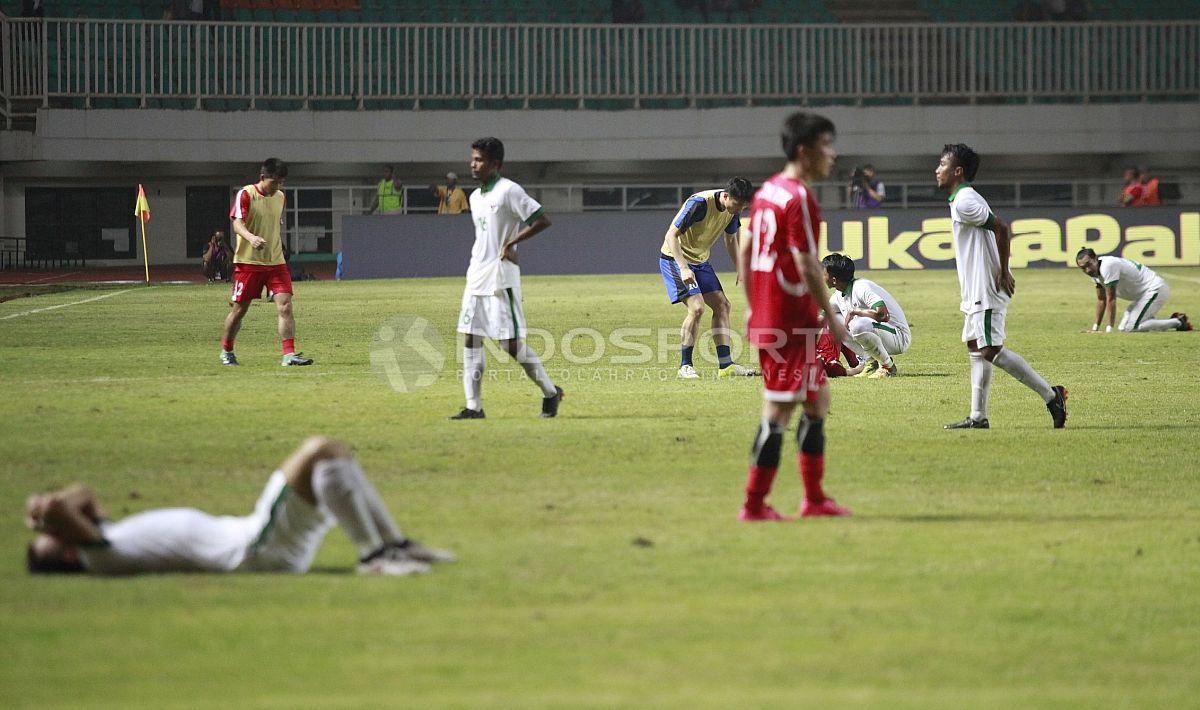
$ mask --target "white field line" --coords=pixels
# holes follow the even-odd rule
[[[136,289],[125,289],[120,291],[105,294],[82,300],[41,308],[15,313],[0,317],[0,320],[6,320],[30,315],[39,313],[97,301],[126,293]]]

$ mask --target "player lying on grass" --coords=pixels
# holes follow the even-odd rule
[[[754,376],[759,373],[732,361],[730,344],[730,303],[710,261],[711,248],[722,235],[731,260],[737,265],[737,238],[740,228],[739,214],[748,204],[754,193],[750,180],[734,176],[723,190],[717,189],[698,192],[688,198],[668,227],[660,253],[660,270],[671,304],[683,303],[687,309],[681,328],[681,356],[678,377],[682,379],[699,379],[693,361],[693,353],[706,304],[712,310],[712,333],[718,359],[718,377],[739,376]]]
[[[966,343],[970,362],[972,392],[970,414],[961,421],[945,425],[945,429],[987,429],[990,425],[986,414],[993,365],[998,367],[1038,394],[1045,403],[1055,428],[1062,428],[1067,418],[1066,401],[1068,392],[1063,386],[1052,386],[1020,355],[1004,346],[1006,313],[1015,289],[1015,281],[1009,268],[1010,248],[1010,231],[1007,223],[995,216],[986,201],[971,185],[980,164],[980,156],[966,144],[946,144],[934,173],[938,187],[948,191],[956,264],[960,285],[960,310],[965,314],[962,341]]]
[[[27,567],[31,573],[76,572],[110,575],[162,572],[307,572],[326,533],[335,524],[340,525],[359,550],[358,574],[405,575],[428,571],[430,563],[455,560],[453,553],[424,546],[404,536],[388,513],[378,493],[365,476],[352,451],[343,444],[327,437],[312,437],[303,442],[271,476],[252,513],[245,517],[215,516],[190,508],[151,509],[117,521],[108,521],[95,493],[80,483],[57,492],[31,496],[26,503],[26,525],[39,533],[27,549]]]
[[[870,357],[870,363],[855,376],[877,379],[894,376],[899,372],[891,356],[905,353],[911,345],[911,333],[902,309],[890,293],[874,282],[864,278],[856,278],[854,263],[849,257],[834,252],[822,260],[826,285],[835,291],[831,296],[831,306],[843,320],[848,336],[845,344],[854,350],[859,359]]]
[[[838,377],[855,376],[863,371],[869,358],[865,357],[860,358],[854,349],[835,339],[828,326],[824,326],[821,331],[816,346],[816,356],[823,368],[827,377]],[[843,365],[841,359],[844,355],[847,365]]]
[[[1113,332],[1117,297],[1131,301],[1118,326],[1120,332],[1144,332],[1169,330],[1189,331],[1193,329],[1185,313],[1175,311],[1169,319],[1154,319],[1169,298],[1169,288],[1164,279],[1149,268],[1138,262],[1111,255],[1099,256],[1091,248],[1083,248],[1077,253],[1076,262],[1080,269],[1092,279],[1096,287],[1097,301],[1094,322],[1089,332],[1098,332],[1103,320],[1107,315],[1107,324],[1104,332]]]

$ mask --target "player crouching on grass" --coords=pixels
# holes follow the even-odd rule
[[[95,492],[78,484],[54,493],[31,496],[26,503],[26,525],[39,533],[27,548],[27,568],[32,573],[88,572],[100,575],[175,572],[278,572],[301,573],[307,571],[326,533],[336,523],[342,527],[359,551],[358,574],[399,576],[427,572],[431,563],[453,561],[456,557],[448,551],[428,548],[404,536],[391,518],[374,486],[369,482],[353,453],[343,444],[327,437],[312,437],[303,442],[272,474],[252,513],[246,517],[214,516],[187,507],[144,511],[115,522],[107,520]]]
[[[1169,288],[1164,279],[1149,268],[1138,262],[1111,255],[1098,257],[1095,251],[1085,247],[1077,253],[1076,262],[1078,267],[1093,280],[1096,286],[1097,300],[1094,323],[1087,333],[1099,332],[1102,321],[1107,314],[1107,324],[1104,332],[1113,332],[1117,297],[1131,301],[1118,326],[1120,332],[1142,332],[1170,330],[1189,331],[1193,329],[1185,312],[1174,312],[1169,319],[1154,319],[1169,297]]]
[[[230,216],[237,239],[234,259],[233,286],[231,310],[225,321],[222,342],[221,363],[228,366],[240,365],[234,353],[234,341],[252,301],[259,298],[265,286],[268,300],[275,301],[278,313],[278,331],[282,344],[282,366],[307,366],[314,362],[295,351],[295,324],[292,305],[293,292],[290,274],[285,260],[281,236],[286,195],[281,191],[289,171],[286,163],[276,158],[269,158],[261,165],[259,182],[243,187],[238,193],[231,208]]]
[[[734,176],[724,190],[717,189],[698,192],[687,199],[667,230],[660,252],[660,270],[671,304],[684,303],[687,309],[681,328],[681,362],[677,376],[682,379],[696,379],[700,377],[693,364],[693,353],[705,305],[712,310],[712,331],[719,363],[718,377],[739,376],[757,376],[758,372],[732,361],[730,343],[730,303],[709,260],[712,246],[722,234],[731,260],[737,265],[737,239],[740,228],[739,214],[748,204],[754,193],[750,180]]]
[[[891,356],[905,353],[911,345],[911,332],[899,303],[884,289],[869,279],[855,277],[855,265],[849,257],[834,252],[822,260],[826,285],[834,290],[830,306],[838,313],[833,317],[842,318],[849,337],[845,345],[853,349],[859,360],[869,357],[870,363],[854,376],[877,379],[895,376],[899,372]]]

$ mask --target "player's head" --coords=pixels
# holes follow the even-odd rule
[[[504,144],[498,139],[493,137],[479,138],[472,143],[471,172],[473,178],[485,182],[491,180],[499,171],[503,164],[504,158]]]
[[[841,286],[853,280],[855,268],[853,260],[841,253],[833,253],[826,256],[822,261],[826,276],[826,285],[832,288]]]
[[[754,191],[752,183],[744,177],[733,177],[727,184],[723,197],[723,207],[733,213],[738,213],[745,209],[753,197]]]
[[[836,135],[836,129],[832,121],[821,115],[805,112],[797,112],[788,116],[784,123],[781,135],[782,147],[788,162],[797,164],[805,177],[817,179],[825,177],[829,174],[837,157],[833,145]]]
[[[41,534],[28,544],[26,557],[28,573],[36,574],[81,573],[85,571],[77,550],[74,546],[66,544],[54,537],[46,534]]]
[[[271,195],[282,187],[288,175],[288,167],[285,162],[277,158],[268,158],[262,164],[260,168],[260,181],[264,194]]]
[[[1095,251],[1087,246],[1079,250],[1076,256],[1076,264],[1088,276],[1095,277],[1099,275],[1099,260]]]
[[[943,149],[935,175],[939,187],[947,188],[956,186],[960,183],[973,181],[979,168],[980,157],[973,149],[964,144],[946,144]]]

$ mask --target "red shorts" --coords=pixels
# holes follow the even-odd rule
[[[293,293],[289,270],[287,264],[271,265],[241,264],[236,263],[233,272],[233,290],[231,300],[238,303],[247,303],[262,296],[263,287],[267,289],[267,299],[278,293]]]
[[[827,381],[825,369],[817,357],[814,339],[802,337],[793,339],[778,348],[759,349],[759,359],[764,385],[764,398],[769,401],[786,402],[809,401]]]

